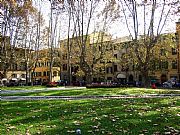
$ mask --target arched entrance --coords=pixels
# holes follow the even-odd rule
[[[164,74],[162,74],[161,77],[161,83],[163,83],[167,81],[167,76]]]
[[[133,76],[134,75],[130,75],[129,78],[129,82],[133,82],[134,81]]]

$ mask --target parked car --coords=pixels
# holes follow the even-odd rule
[[[58,86],[63,86],[67,85],[67,81],[65,80],[58,80],[57,83]]]
[[[171,79],[163,83],[163,87],[168,88],[176,87],[175,86],[177,82],[176,81],[176,79],[172,78]]]
[[[57,87],[58,85],[58,83],[56,82],[50,82],[45,86],[50,87]]]
[[[10,80],[7,84],[7,87],[16,86],[20,85],[19,84],[18,82],[14,80]]]
[[[129,87],[136,86],[136,83],[134,82],[128,82],[125,84]]]
[[[175,87],[180,88],[180,83],[176,83],[175,86]]]

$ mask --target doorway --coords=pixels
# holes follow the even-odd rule
[[[133,82],[134,81],[133,76],[134,75],[130,75],[129,78],[129,82]]]
[[[167,81],[167,76],[164,74],[162,74],[161,77],[161,83],[163,83]]]

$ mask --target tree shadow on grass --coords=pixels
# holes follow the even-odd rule
[[[79,127],[82,131],[82,134],[90,135],[95,134],[122,134],[152,134],[156,132],[163,134],[165,131],[165,126],[173,127],[177,129],[178,127],[178,116],[176,115],[177,111],[172,109],[180,105],[179,100],[175,99],[133,99],[99,100],[87,100],[65,101],[31,101],[9,102],[3,102],[2,107],[3,107],[2,114],[4,124],[9,124],[17,127],[17,129],[9,131],[9,133],[18,133],[18,129],[23,131],[24,133],[24,128],[29,130],[30,134],[38,134],[47,135],[58,134],[62,135],[75,134],[75,130]],[[21,125],[23,127],[21,130]]]

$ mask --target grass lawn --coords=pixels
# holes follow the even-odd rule
[[[16,95],[25,96],[79,96],[96,95],[128,95],[132,94],[136,95],[151,94],[180,94],[180,91],[169,90],[165,89],[155,89],[137,88],[92,88],[90,89],[83,89],[65,90],[57,90],[45,91],[29,93],[25,93],[7,94],[2,94],[5,96],[13,96],[11,95],[18,96]]]
[[[180,96],[175,98],[144,99],[116,99],[106,100],[82,100],[64,101],[58,100],[23,101],[9,102],[1,101],[1,111],[0,115],[1,119],[0,124],[0,134],[3,135],[35,135],[39,134],[44,135],[75,135],[75,130],[79,128],[81,129],[83,135],[130,135],[136,135],[143,134],[150,135],[155,134],[157,135],[162,134],[166,134],[169,132],[176,132],[180,131],[179,119],[180,115]]]
[[[39,89],[46,88],[46,86],[42,86],[38,85],[40,86],[16,86],[12,87],[0,86],[0,89],[3,90],[34,90]]]

